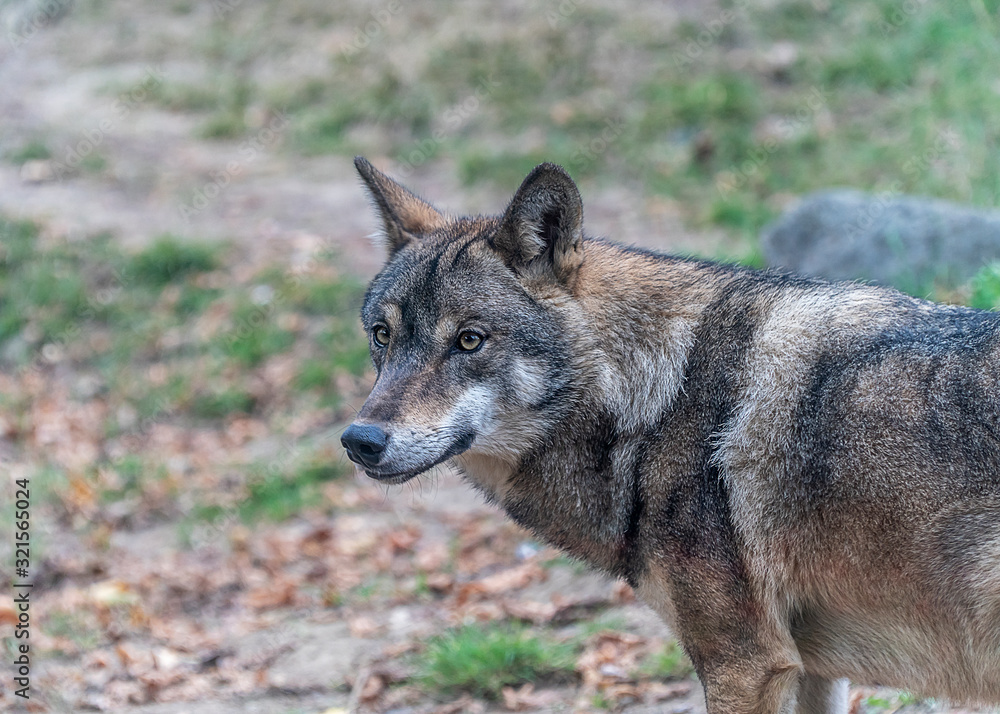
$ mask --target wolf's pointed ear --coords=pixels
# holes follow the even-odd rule
[[[447,219],[435,208],[383,173],[374,168],[368,160],[359,156],[354,159],[355,167],[367,186],[381,218],[388,251],[390,257],[410,241],[445,225]]]
[[[578,188],[566,171],[558,165],[545,163],[536,167],[525,179],[506,210],[497,233],[491,238],[491,244],[509,266],[523,274],[537,275],[552,274],[560,282],[569,283],[583,259],[583,206]]]

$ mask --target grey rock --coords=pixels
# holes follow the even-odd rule
[[[1000,260],[1000,211],[976,209],[930,198],[890,194],[875,195],[847,189],[824,191],[808,195],[763,231],[761,241],[766,264],[801,274],[836,280],[860,279],[917,293],[927,292],[934,285],[955,286],[968,280],[986,264]]]

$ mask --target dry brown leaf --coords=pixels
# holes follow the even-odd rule
[[[527,562],[520,565],[503,570],[491,575],[460,587],[457,598],[459,604],[475,599],[504,593],[523,588],[532,583],[542,581],[547,578],[547,571],[535,562]]]
[[[413,551],[413,547],[419,539],[421,535],[421,531],[417,526],[410,525],[402,529],[394,531],[388,535],[388,541],[391,546],[393,553],[397,555]]]
[[[511,711],[522,711],[555,705],[563,698],[558,692],[550,691],[535,692],[533,684],[527,683],[518,689],[508,686],[502,689],[504,707]]]
[[[557,593],[552,599],[556,609],[551,621],[562,624],[574,622],[580,620],[592,618],[595,612],[604,608],[611,604],[610,600],[603,596],[595,596],[583,598],[565,598]]]
[[[107,607],[118,605],[133,605],[139,601],[139,596],[128,584],[119,580],[108,580],[93,584],[89,590],[89,597],[92,602],[100,606]]]
[[[620,684],[629,679],[629,674],[649,651],[649,642],[644,638],[626,633],[611,631],[603,631],[592,637],[584,651],[577,660],[576,668],[583,680],[584,690],[591,692],[599,690],[603,691]]]
[[[333,536],[333,531],[329,526],[324,525],[313,529],[300,540],[299,545],[300,550],[303,556],[310,558],[318,558],[323,556],[328,552],[330,543]]]
[[[860,714],[863,701],[868,697],[870,693],[863,690],[856,690],[851,695],[849,705],[849,714]]]
[[[285,577],[268,584],[255,588],[246,594],[245,601],[248,606],[256,610],[263,610],[292,605],[296,603],[297,589],[297,583],[289,578]]]
[[[557,606],[553,603],[547,603],[532,601],[507,600],[503,602],[503,607],[510,617],[530,622],[537,625],[546,624],[552,621],[558,610]]]
[[[360,696],[361,701],[366,702],[370,702],[376,699],[386,688],[386,684],[382,677],[373,673],[368,678],[363,687]]]
[[[686,696],[692,692],[694,685],[690,682],[680,682],[666,683],[655,681],[649,681],[640,685],[640,689],[643,695],[643,700],[648,703],[655,703],[679,697]]]
[[[6,602],[0,602],[0,625],[16,625],[18,622],[18,614],[12,605]]]
[[[117,654],[122,665],[127,668],[132,662],[132,657],[125,647],[120,644],[115,646],[115,650]]]
[[[371,672],[381,677],[384,682],[388,684],[403,682],[411,679],[414,675],[414,667],[400,662],[397,660],[379,661],[372,665]]]
[[[635,683],[630,683],[625,682],[610,684],[602,688],[602,692],[606,698],[619,703],[623,700],[628,700],[637,701],[641,699],[640,691]]]
[[[450,557],[449,548],[447,544],[443,542],[434,542],[423,546],[416,554],[414,561],[415,565],[419,570],[430,573],[435,573],[442,570],[447,563]]]
[[[468,696],[464,696],[453,702],[443,705],[431,710],[431,714],[480,714],[486,710],[482,703],[475,700]]]
[[[633,588],[623,581],[618,581],[613,585],[611,599],[616,604],[626,604],[636,602],[636,597]]]
[[[426,584],[429,589],[435,592],[442,593],[446,593],[450,591],[454,584],[454,577],[446,573],[434,573],[426,576]]]
[[[359,616],[351,619],[348,624],[350,633],[352,637],[361,638],[371,638],[379,634],[384,630],[384,626],[375,621],[373,618],[366,616]]]
[[[504,609],[500,603],[495,601],[484,601],[458,606],[449,613],[449,620],[456,624],[463,624],[470,621],[483,622],[487,622],[501,620],[506,616]]]
[[[399,643],[389,645],[383,648],[380,655],[388,660],[392,660],[410,652],[417,650],[420,646],[418,643],[410,641],[404,641]]]
[[[68,479],[69,481],[69,488],[64,497],[67,507],[74,510],[82,512],[90,512],[94,507],[96,502],[94,491],[91,485],[82,475],[76,474],[71,474]]]
[[[337,534],[335,541],[335,546],[338,552],[344,555],[352,557],[360,557],[370,554],[380,540],[380,534],[373,528],[368,520],[360,516],[339,517],[336,524]]]

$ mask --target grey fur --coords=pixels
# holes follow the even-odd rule
[[[564,170],[546,163],[530,174],[502,217],[454,218],[398,245],[369,289],[362,314],[366,331],[382,326],[393,335],[387,347],[371,343],[378,379],[357,424],[378,425],[390,435],[389,456],[368,474],[395,484],[449,458],[480,491],[540,537],[625,580],[671,624],[691,657],[706,691],[709,712],[844,712],[844,677],[969,701],[1000,702],[1000,315],[921,301],[884,288],[793,277],[630,249],[583,236],[580,198]],[[456,340],[467,329],[485,336],[478,349],[463,353]],[[410,210],[376,197],[390,212]],[[410,193],[391,189],[405,203]]]

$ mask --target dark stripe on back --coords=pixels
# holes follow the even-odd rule
[[[900,316],[901,326],[863,340],[845,343],[818,358],[793,420],[793,442],[798,450],[789,454],[793,474],[787,483],[796,489],[794,502],[804,509],[803,516],[852,496],[834,478],[843,465],[838,460],[850,440],[858,441],[868,429],[874,433],[899,431],[900,437],[912,439],[912,465],[900,464],[898,468],[938,468],[962,478],[968,497],[998,490],[995,475],[1000,469],[1000,431],[993,422],[1000,413],[1000,395],[986,393],[977,375],[991,367],[983,362],[1000,341],[1000,316],[983,311],[937,309],[929,312],[915,311]],[[870,398],[876,405],[862,412],[857,405],[857,386],[864,373],[879,369],[887,359],[899,359],[897,382],[885,374],[884,391]],[[898,382],[906,382],[922,396],[923,403],[904,412],[896,403]]]
[[[775,293],[771,276],[759,273],[738,274],[722,288],[719,296],[706,310],[695,332],[694,347],[689,357],[684,390],[679,394],[676,407],[665,417],[653,439],[679,451],[678,465],[684,472],[670,475],[674,485],[660,510],[652,516],[658,521],[653,531],[670,535],[668,547],[677,548],[680,556],[720,560],[735,571],[741,570],[730,509],[728,489],[712,459],[714,452],[712,437],[723,430],[734,413],[747,353],[752,344],[755,333],[766,317],[766,307]]]

